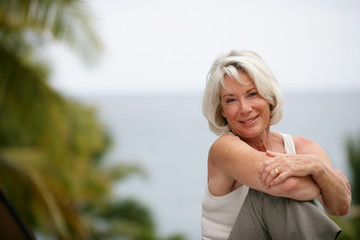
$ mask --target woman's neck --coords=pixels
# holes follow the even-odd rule
[[[270,130],[266,130],[261,134],[257,136],[252,138],[246,139],[240,138],[246,143],[253,148],[259,151],[265,152],[268,150],[276,152],[283,152],[283,144],[282,137],[279,133],[271,132]],[[279,136],[279,134],[280,135],[280,139]]]

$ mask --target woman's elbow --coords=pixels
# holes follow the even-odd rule
[[[287,179],[284,183],[282,187],[282,191],[283,191],[286,197],[300,201],[307,201],[312,200],[320,196],[320,189],[314,182],[309,180],[308,182],[303,179],[296,177],[292,177]]]
[[[350,209],[351,201],[351,196],[347,196],[342,202],[343,203],[338,204],[336,209],[332,210],[327,210],[327,213],[334,216],[343,216],[349,213]]]
[[[337,213],[333,214],[335,216],[342,216],[346,215],[349,211],[350,209],[350,205],[348,206],[344,206],[340,209],[339,210]]]

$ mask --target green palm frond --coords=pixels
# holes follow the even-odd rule
[[[155,226],[151,214],[147,208],[134,199],[126,199],[109,202],[101,206],[94,206],[88,210],[97,220],[92,222],[96,224],[91,227],[94,239],[113,239],[122,236],[128,239],[155,239]]]
[[[22,206],[21,212],[27,212],[23,209],[32,208],[35,215],[38,210],[45,211],[49,221],[52,222],[53,230],[65,239],[67,236],[67,232],[65,228],[65,223],[60,209],[52,192],[39,174],[39,168],[34,163],[34,161],[28,161],[29,159],[20,158],[12,159],[2,154],[0,156],[0,181],[2,188],[5,188],[7,193],[14,198],[13,200],[17,206]],[[4,178],[8,181],[12,179],[17,182],[17,188],[13,189],[9,188],[9,183],[4,182]],[[32,219],[36,220],[39,218],[35,216],[28,216],[28,219]],[[43,223],[36,221],[35,225],[40,225]],[[25,205],[19,203],[21,200]],[[25,200],[30,198],[30,202]],[[46,229],[46,225],[41,227]]]
[[[76,51],[86,60],[91,60],[96,58],[100,52],[101,48],[101,43],[95,31],[91,26],[91,22],[92,16],[84,1],[78,0],[59,0],[55,1],[43,0],[2,0],[0,3],[0,25],[6,26],[7,32],[25,33],[29,35],[36,33],[40,35],[45,41],[51,40],[51,37],[64,42]]]
[[[40,57],[42,47],[53,41],[61,41],[80,53],[84,60],[93,60],[101,50],[100,40],[91,26],[91,16],[84,1],[78,0],[0,0],[0,186],[29,225],[45,239],[71,240],[86,239],[112,239],[120,237],[137,240],[150,239],[157,239],[152,218],[147,208],[134,200],[112,201],[115,197],[112,193],[115,183],[133,174],[145,175],[143,169],[135,165],[125,165],[109,166],[104,163],[104,155],[111,145],[111,138],[97,117],[96,109],[65,98],[50,87],[47,82],[51,71],[50,65],[47,60]]]
[[[130,176],[132,176],[135,174],[142,177],[147,177],[145,170],[139,166],[135,164],[131,164],[129,163],[127,164],[122,164],[117,166],[113,166],[105,168],[104,170],[112,181],[120,181]]]
[[[63,147],[65,143],[60,141],[55,144],[51,143],[65,138],[60,136],[67,134],[66,116],[65,113],[67,108],[67,104],[60,95],[50,88],[46,82],[49,71],[46,64],[40,64],[38,61],[34,62],[30,59],[22,59],[3,48],[2,49],[0,44],[0,111],[3,115],[0,117],[6,121],[16,123],[18,128],[22,129],[23,133],[31,139],[37,140],[33,143],[52,146],[49,150],[49,154],[55,155],[59,148]]]

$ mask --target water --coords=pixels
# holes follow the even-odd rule
[[[208,130],[207,123],[201,112],[201,93],[185,95],[150,95],[81,97],[85,102],[96,105],[99,111],[100,118],[108,128],[114,140],[114,146],[108,155],[109,161],[121,163],[126,162],[137,163],[145,169],[148,175],[146,178],[132,177],[123,182],[116,185],[116,193],[120,196],[130,196],[138,198],[149,207],[153,212],[159,233],[163,236],[174,233],[181,233],[191,240],[199,239],[200,233],[201,202],[207,176],[206,169],[207,153],[210,146],[217,137]],[[355,93],[341,93],[335,94],[327,93],[285,94],[285,106],[284,117],[281,123],[272,129],[295,135],[305,136],[314,140],[324,147],[330,156],[335,167],[343,169],[348,177],[344,140],[350,134],[360,133],[360,112],[357,106],[360,102],[360,92]]]

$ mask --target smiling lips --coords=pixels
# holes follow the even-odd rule
[[[258,115],[254,117],[246,120],[247,121],[241,121],[239,122],[245,125],[248,125],[253,123],[254,122],[255,122],[259,115]]]

